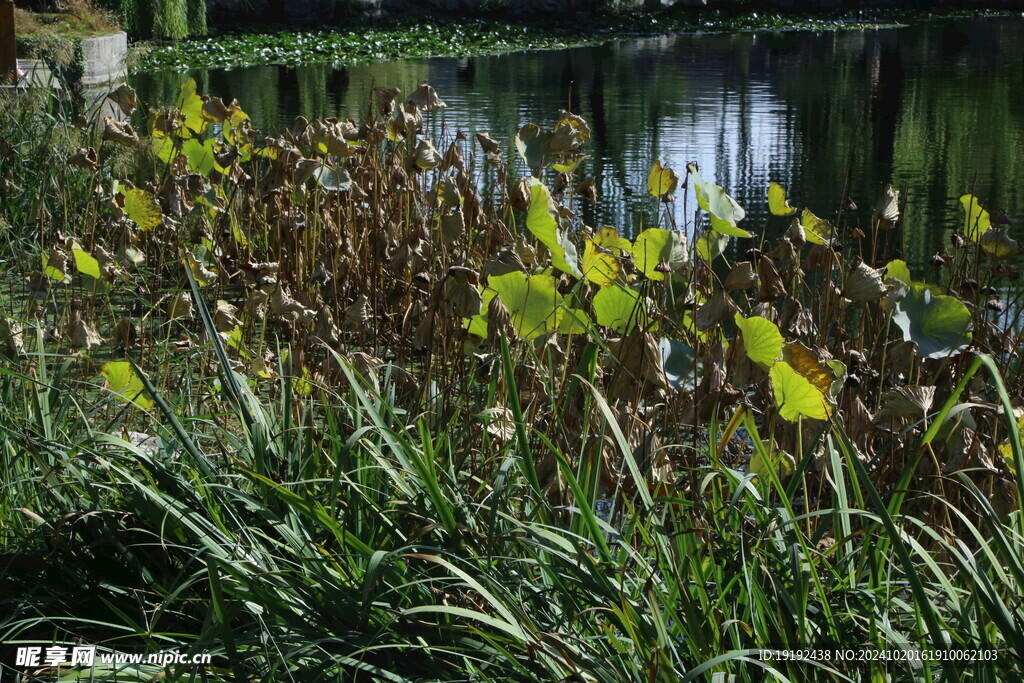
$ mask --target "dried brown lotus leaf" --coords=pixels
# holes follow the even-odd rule
[[[462,237],[465,232],[465,222],[462,210],[459,209],[451,213],[441,216],[440,221],[440,225],[443,242],[447,247],[451,247]]]
[[[190,319],[193,317],[193,301],[190,292],[180,292],[171,296],[168,302],[166,310],[168,319],[175,319],[179,318]]]
[[[68,164],[76,167],[90,170],[96,168],[98,156],[94,148],[90,147],[88,148],[78,148],[75,154],[68,159]]]
[[[580,182],[576,187],[574,191],[574,194],[591,203],[596,205],[598,198],[596,184],[596,179],[593,177],[589,177]]]
[[[395,107],[395,101],[401,93],[400,89],[392,87],[376,86],[373,90],[374,101],[376,105],[378,113],[382,116],[387,116],[391,114]]]
[[[20,321],[4,316],[0,316],[0,344],[7,353],[12,356],[21,356],[25,354],[24,343],[24,329],[23,325]]]
[[[488,261],[485,266],[485,274],[489,276],[501,276],[516,271],[526,271],[526,267],[515,247],[510,245],[503,248],[496,254],[494,258]]]
[[[213,315],[213,320],[215,328],[220,332],[230,333],[236,326],[240,326],[241,323],[236,316],[238,312],[237,307],[223,300],[218,300]]]
[[[529,210],[531,202],[531,196],[530,179],[523,175],[512,188],[509,193],[509,202],[513,209],[524,212]]]
[[[441,167],[442,172],[453,168],[463,172],[465,171],[466,167],[460,148],[457,142],[453,141],[449,146],[442,160]]]
[[[770,301],[779,298],[784,298],[787,294],[785,286],[772,260],[763,255],[758,262],[758,276],[761,284],[760,291],[760,299],[763,301]]]
[[[555,154],[560,154],[578,149],[590,136],[591,132],[589,127],[584,118],[561,110],[560,118],[553,131],[548,144],[548,149]]]
[[[286,315],[292,313],[302,314],[307,308],[291,297],[284,286],[278,286],[272,293],[270,297],[270,310],[273,315]]]
[[[500,342],[500,338],[514,338],[514,329],[511,322],[511,315],[507,308],[499,296],[494,296],[488,304],[487,321],[487,341],[489,346],[496,349]]]
[[[436,313],[430,313],[419,322],[413,334],[413,348],[418,351],[430,347],[434,341],[435,330],[440,329],[441,325],[439,317]]]
[[[129,147],[135,147],[139,142],[138,136],[127,121],[119,122],[109,117],[105,117],[104,122],[105,124],[102,139]]]
[[[125,117],[130,116],[135,110],[137,106],[137,95],[135,90],[127,84],[123,84],[113,91],[107,94],[107,98],[114,102],[118,107]]]
[[[905,375],[909,376],[912,370],[912,364],[917,357],[918,353],[918,347],[917,343],[911,340],[896,342],[891,342],[887,352],[887,357],[886,370],[890,375],[895,376]]]
[[[498,142],[490,137],[489,133],[485,132],[476,132],[476,138],[482,149],[486,155],[493,155],[500,158],[502,151]]]
[[[812,244],[806,260],[806,266],[808,270],[812,270],[823,267],[828,267],[835,263],[837,259],[835,252],[828,246],[817,244]]]
[[[934,400],[936,386],[927,386],[916,385],[899,387],[883,393],[880,398],[877,418],[891,417],[908,418],[915,418],[924,416],[931,407]]]
[[[695,323],[698,330],[703,331],[710,329],[726,320],[732,320],[739,309],[724,289],[717,289],[707,301],[697,309],[695,316]]]
[[[97,332],[93,324],[85,322],[81,317],[79,310],[77,308],[72,311],[72,315],[67,328],[67,335],[71,348],[76,349],[82,349],[88,352],[92,347],[101,343],[102,339]]]
[[[847,274],[843,290],[843,296],[852,301],[871,301],[879,299],[886,294],[887,288],[883,281],[883,269],[872,268],[862,261]]]
[[[441,161],[441,156],[430,140],[423,138],[420,141],[412,156],[413,163],[418,170],[431,170],[437,167]]]
[[[436,193],[437,199],[443,208],[448,209],[458,207],[463,204],[463,198],[457,182],[455,178],[450,175],[439,180],[436,187]]]
[[[441,297],[446,305],[446,311],[453,317],[469,318],[479,314],[482,307],[482,297],[477,287],[478,279],[476,272],[464,267],[452,266],[448,271],[441,285]]]
[[[804,228],[799,219],[794,217],[790,223],[790,225],[785,235],[793,244],[797,248],[803,247],[806,242],[806,236]]]
[[[428,82],[424,81],[419,84],[417,89],[407,98],[407,102],[411,102],[415,104],[424,111],[430,111],[434,109],[447,108],[446,104],[438,95],[433,87]]]
[[[346,331],[355,332],[364,332],[372,318],[369,300],[365,294],[361,294],[355,301],[344,310],[344,319],[342,325]]]
[[[323,342],[331,346],[337,345],[340,339],[340,332],[336,326],[330,308],[326,306],[323,306],[317,311],[315,320],[316,326],[309,338],[310,340]]]
[[[113,338],[115,347],[121,350],[131,348],[137,342],[139,335],[138,326],[132,318],[128,317],[122,317],[118,322],[114,329]]]
[[[748,261],[735,263],[726,278],[724,283],[724,287],[729,290],[745,290],[755,286],[758,282],[758,278],[753,269],[752,264]]]

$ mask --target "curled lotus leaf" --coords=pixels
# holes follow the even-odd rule
[[[936,390],[936,386],[927,386],[916,385],[912,386],[901,386],[885,392],[880,396],[878,418],[890,417],[907,418],[923,417],[932,406]]]
[[[702,235],[697,241],[695,245],[697,253],[701,258],[709,263],[723,254],[729,242],[729,236],[721,234],[714,230],[709,230]]]
[[[776,216],[792,216],[796,214],[798,210],[794,207],[790,206],[787,199],[786,189],[778,183],[770,182],[767,195],[770,213]]]
[[[584,142],[590,138],[591,132],[589,127],[585,120],[578,115],[562,111],[561,116],[552,133],[547,147],[552,153],[559,155],[577,150]]]
[[[786,362],[797,372],[804,377],[824,395],[834,397],[842,388],[846,375],[846,369],[844,364],[838,361],[828,361],[822,360],[819,353],[798,341],[793,341],[785,344],[782,353],[782,359]]]
[[[102,139],[129,147],[135,147],[139,142],[139,138],[128,121],[120,122],[106,116]]]
[[[179,137],[201,136],[208,128],[211,122],[202,114],[205,100],[197,94],[197,85],[194,78],[189,78],[181,86],[179,96],[176,103],[176,107],[182,115],[185,124],[176,131]]]
[[[620,256],[632,253],[632,243],[627,239],[620,236],[618,231],[613,226],[602,226],[596,233],[593,238],[594,243],[598,246],[608,250]]]
[[[820,245],[827,245],[833,238],[835,234],[835,228],[829,221],[820,218],[814,214],[808,209],[804,209],[801,215],[800,224],[803,229],[806,241]]]
[[[963,229],[964,235],[970,240],[976,242],[988,231],[991,226],[991,218],[989,212],[983,209],[980,204],[978,198],[971,194],[966,194],[960,197],[960,201],[965,213],[965,217]]]
[[[886,294],[887,289],[882,280],[882,271],[872,268],[862,261],[848,273],[844,283],[843,296],[852,301],[870,301],[879,299]]]
[[[430,170],[439,165],[442,159],[441,155],[431,141],[427,139],[421,139],[413,155],[415,166],[421,170]]]
[[[426,81],[422,81],[415,91],[406,100],[412,102],[418,106],[422,111],[431,111],[435,109],[446,108],[447,104],[441,99],[433,87]]]
[[[752,237],[749,232],[738,227],[737,223],[745,217],[745,210],[718,185],[703,180],[695,164],[689,164],[688,171],[700,208],[709,213],[711,220],[711,229],[720,234],[735,237]]]
[[[972,339],[971,328],[972,315],[965,304],[952,296],[934,294],[928,285],[914,283],[909,285],[901,285],[889,295],[892,309],[893,320],[903,332],[904,340],[916,342],[921,355],[926,358],[941,358],[957,354],[968,347]]]
[[[137,106],[137,95],[135,90],[130,86],[126,84],[122,84],[116,89],[108,94],[107,98],[116,104],[124,116],[128,117],[134,112]]]
[[[545,131],[535,124],[527,123],[520,129],[515,138],[516,149],[529,168],[534,170],[538,169],[543,165],[545,156],[549,154],[552,135],[551,131]]]
[[[899,209],[899,191],[893,189],[892,185],[888,184],[885,189],[882,196],[873,211],[873,217],[877,220],[889,224],[895,223],[899,218],[900,214]]]
[[[1006,229],[1001,227],[993,227],[982,234],[979,241],[982,248],[988,255],[995,259],[1002,259],[1011,257],[1021,253],[1022,251],[1020,244],[1015,240],[1010,237]]]
[[[531,200],[526,222],[528,230],[538,238],[548,249],[551,255],[552,264],[557,268],[578,278],[582,277],[577,262],[577,251],[560,224],[558,209],[547,187],[539,180],[530,178]]]

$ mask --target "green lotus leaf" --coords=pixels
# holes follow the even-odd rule
[[[176,103],[176,107],[184,116],[184,124],[177,132],[179,137],[190,137],[190,134],[198,136],[206,131],[210,123],[203,115],[204,100],[197,93],[197,85],[194,78],[189,78],[181,86],[179,97]]]
[[[965,212],[965,218],[963,231],[965,236],[970,240],[976,242],[980,240],[981,236],[985,234],[991,226],[991,222],[989,213],[981,207],[977,197],[971,194],[966,194],[960,197],[960,202]]]
[[[596,245],[609,250],[618,255],[623,255],[628,253],[632,253],[632,243],[628,239],[621,237],[616,229],[610,226],[603,226],[592,239]]]
[[[712,230],[703,234],[696,242],[695,247],[699,256],[709,263],[723,254],[729,242],[729,237]]]
[[[102,276],[101,270],[98,261],[87,252],[80,248],[76,242],[76,246],[72,248],[72,254],[75,262],[76,268],[80,273],[90,276],[96,280],[100,280]]]
[[[636,291],[619,285],[614,285],[607,287],[603,287],[593,297],[592,304],[596,319],[599,324],[610,328],[621,334],[626,334],[633,330],[637,325],[647,328],[650,322],[646,302]]]
[[[573,173],[586,158],[589,158],[585,155],[570,158],[560,163],[551,164],[553,169],[561,173],[567,173],[565,174]]]
[[[555,278],[547,274],[538,274],[529,276],[521,271],[515,271],[499,276],[493,276],[488,279],[488,284],[508,310],[512,324],[518,336],[527,339],[532,339],[547,333],[558,330],[562,312],[561,308],[562,296],[558,293]]]
[[[100,371],[101,375],[105,378],[108,388],[126,402],[131,402],[143,410],[151,410],[155,403],[145,390],[141,380],[128,361],[112,361],[103,365]]]
[[[784,339],[777,325],[766,318],[755,316],[744,318],[741,314],[735,313],[735,321],[741,334],[747,356],[753,361],[766,369],[770,368],[782,355],[784,344]]]
[[[124,201],[123,210],[126,216],[134,222],[143,230],[150,230],[161,224],[163,219],[160,207],[155,197],[142,189],[129,189],[124,192]]]
[[[809,380],[784,361],[777,361],[771,368],[769,372],[776,401],[780,416],[787,421],[796,421],[801,417],[824,420],[829,418],[832,412],[832,406],[821,391]]]
[[[211,139],[201,142],[193,138],[183,142],[181,152],[185,155],[188,169],[192,172],[198,173],[204,176],[209,176],[215,165],[215,140]]]
[[[688,259],[685,236],[681,233],[658,228],[649,228],[638,235],[631,249],[636,267],[649,279],[659,281],[665,279],[665,273],[657,270],[659,264],[667,263],[670,269],[675,270],[686,263]]]
[[[971,341],[971,313],[964,303],[951,296],[934,294],[928,285],[914,283],[902,288],[894,297],[893,321],[902,329],[904,340],[916,342],[921,355],[926,358],[941,358],[956,354],[965,349]]]
[[[1010,237],[1004,227],[988,229],[981,237],[979,242],[983,250],[990,256],[995,259],[1004,259],[1021,253],[1021,248],[1018,242]]]
[[[547,187],[539,180],[531,177],[531,202],[527,217],[527,228],[547,247],[551,254],[552,264],[557,268],[578,278],[583,277],[577,265],[577,253],[575,247],[560,227],[558,221],[558,211]]]
[[[576,308],[563,307],[561,316],[559,322],[558,332],[565,334],[583,334],[591,331],[594,327],[594,323],[586,311]]]
[[[647,182],[649,191],[654,196],[659,198],[668,194],[674,193],[678,186],[679,176],[672,168],[662,167],[659,161],[656,160],[650,169]]]
[[[750,233],[737,227],[737,223],[745,217],[745,210],[718,185],[703,181],[694,164],[689,164],[688,169],[699,206],[710,214],[712,229],[721,234],[740,237],[751,237]]]
[[[797,214],[797,209],[789,205],[785,188],[774,182],[770,182],[767,195],[770,213],[776,216],[791,216]]]
[[[910,270],[906,262],[902,260],[892,260],[885,266],[885,279],[895,279],[909,285],[912,281]]]

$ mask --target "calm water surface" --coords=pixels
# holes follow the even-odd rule
[[[925,23],[907,28],[817,34],[808,32],[725,35],[688,35],[624,41],[593,47],[463,59],[425,59],[338,69],[329,65],[139,74],[133,78],[141,99],[151,106],[173,102],[182,78],[195,75],[203,92],[238,101],[265,133],[286,130],[297,115],[364,119],[372,85],[394,85],[409,93],[420,80],[429,80],[450,107],[428,118],[427,127],[435,142],[459,129],[469,132],[486,131],[507,142],[525,121],[551,127],[560,108],[582,113],[593,129],[588,159],[578,173],[596,176],[601,199],[597,208],[585,208],[582,218],[590,224],[608,223],[633,233],[652,221],[653,202],[645,191],[646,173],[655,158],[683,172],[688,161],[698,161],[705,176],[726,187],[749,212],[743,226],[756,233],[766,226],[771,236],[785,229],[787,221],[768,217],[764,191],[770,179],[788,186],[792,202],[824,216],[833,215],[847,194],[860,206],[853,219],[867,226],[871,208],[887,182],[902,190],[906,203],[903,255],[917,262],[947,248],[949,233],[962,218],[957,198],[973,187],[985,207],[1024,217],[1024,18]],[[680,199],[674,209],[678,224],[692,223]]]

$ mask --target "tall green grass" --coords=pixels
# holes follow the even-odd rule
[[[649,486],[605,399],[596,389],[585,403],[594,424],[603,422],[625,467],[637,473],[638,494],[614,501],[600,487],[600,463],[582,453],[565,452],[532,427],[516,403],[515,371],[506,346],[504,367],[489,379],[484,410],[508,399],[514,415],[507,440],[487,433],[480,410],[457,411],[444,422],[397,408],[387,367],[361,377],[339,356],[347,387],[298,395],[284,365],[275,399],[257,397],[246,378],[232,371],[216,334],[211,334],[217,376],[169,391],[145,381],[157,403],[151,415],[126,415],[124,404],[71,381],[73,360],[34,353],[30,374],[7,362],[0,377],[0,517],[5,545],[0,570],[6,591],[0,641],[82,641],[117,650],[213,652],[216,664],[206,671],[180,666],[169,680],[690,681],[731,674],[737,680],[1012,680],[1024,671],[1024,546],[1019,511],[1001,515],[963,473],[948,480],[972,507],[970,516],[940,499],[963,530],[956,536],[907,510],[933,508],[934,494],[916,493],[910,469],[894,495],[877,492],[839,423],[822,433],[824,489],[802,484],[813,443],[789,477],[772,467],[759,476],[721,464],[714,455],[739,432],[764,449],[754,421],[741,411],[726,425],[711,420],[696,487]],[[995,648],[996,661],[907,663],[763,660],[758,651],[829,648],[940,650]],[[539,463],[553,460],[569,494],[552,497],[536,475]],[[921,451],[961,398],[957,392],[936,412]],[[143,680],[157,672],[136,665],[101,678]],[[124,431],[129,425],[156,438],[144,444]],[[201,368],[186,364],[181,370],[201,378]],[[217,384],[220,396],[197,389]]]

